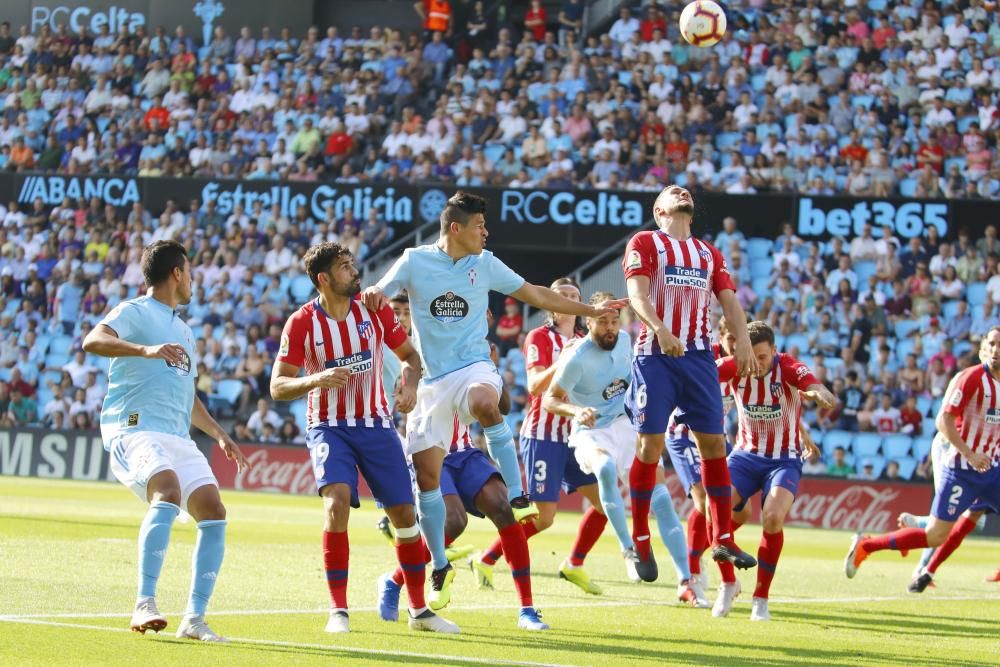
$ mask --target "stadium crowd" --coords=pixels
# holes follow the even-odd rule
[[[218,27],[211,45],[197,44],[181,30],[92,35],[0,28],[0,162],[9,169],[258,178],[445,181],[456,186],[497,183],[526,187],[658,188],[667,182],[744,193],[788,189],[808,192],[893,193],[1000,197],[998,90],[1000,86],[1000,15],[977,0],[939,8],[931,2],[888,7],[876,0],[842,12],[813,1],[767,10],[735,4],[727,39],[715,49],[690,49],[677,37],[674,17],[648,8],[639,20],[624,12],[607,33],[584,39],[571,27],[496,26],[475,2],[464,19],[477,30],[405,35],[391,28],[310,30],[305,37],[246,28],[235,40]],[[185,317],[198,334],[199,393],[237,418],[237,440],[292,441],[301,438],[301,405],[282,418],[267,401],[268,376],[286,315],[313,292],[298,260],[310,243],[339,239],[361,258],[387,245],[392,232],[376,212],[364,222],[350,216],[313,220],[304,206],[289,219],[277,208],[218,214],[212,202],[169,202],[164,211],[122,210],[97,200],[0,205],[0,417],[4,426],[42,424],[55,428],[92,428],[105,393],[105,362],[78,349],[84,336],[116,304],[141,292],[140,248],[159,238],[175,238],[190,248],[195,285]],[[714,240],[728,259],[745,309],[776,327],[780,347],[806,360],[842,400],[836,413],[807,412],[816,434],[836,429],[849,437],[808,473],[929,476],[923,455],[859,463],[852,433],[899,434],[929,442],[933,417],[951,373],[975,361],[977,342],[996,321],[1000,295],[1000,241],[994,226],[980,240],[961,233],[953,244],[930,234],[901,243],[889,227],[826,243],[803,242],[788,225],[776,241],[746,238],[731,218]],[[526,396],[519,304],[508,302],[495,330],[516,427]]]
[[[770,191],[1000,198],[998,90],[1000,86],[1000,13],[984,0],[843,3],[823,2],[729,2],[729,30],[721,44],[707,49],[691,48],[677,33],[679,6],[625,9],[605,33],[582,35],[582,0],[567,0],[551,18],[539,2],[502,4],[503,16],[486,13],[484,2],[453,2],[447,31],[404,32],[388,26],[310,28],[305,35],[291,35],[288,28],[246,27],[233,36],[217,25],[211,43],[200,44],[182,28],[91,33],[0,25],[0,167],[81,173],[112,172],[146,175],[208,175],[221,178],[363,181],[439,181],[458,185],[503,184],[517,187],[654,188],[667,180],[736,194]]]

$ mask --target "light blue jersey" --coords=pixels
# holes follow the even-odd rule
[[[566,391],[570,402],[576,405],[595,409],[599,413],[594,428],[601,428],[609,425],[617,418],[625,414],[624,406],[626,391],[630,383],[633,353],[631,339],[626,332],[620,331],[615,347],[610,351],[604,350],[588,335],[578,344],[562,355],[553,382]],[[574,420],[573,432],[588,428]]]
[[[510,295],[524,285],[525,280],[488,251],[464,257],[456,262],[434,243],[406,250],[377,285],[386,294],[390,295],[405,288],[409,295],[414,343],[421,355],[425,380],[432,380],[480,361],[490,362],[490,348],[486,338],[488,331],[486,317],[490,290]]]
[[[383,362],[382,369],[382,380],[385,391],[385,396],[388,403],[390,414],[395,411],[395,388],[402,371],[402,363],[394,351],[383,343],[383,349],[382,358]]]
[[[196,362],[194,358],[194,339],[191,328],[168,306],[149,296],[142,296],[117,305],[101,322],[115,331],[120,339],[146,346],[173,343],[181,345],[186,353],[186,359],[180,365],[172,365],[161,359],[147,359],[140,357],[117,357],[110,360],[108,391],[102,407],[100,423],[105,448],[110,449],[114,438],[123,433],[141,431],[159,432],[186,438],[190,437],[191,415],[195,394]]]

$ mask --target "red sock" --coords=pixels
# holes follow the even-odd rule
[[[928,547],[926,532],[922,528],[905,528],[880,536],[867,538],[862,541],[861,545],[864,550],[870,553],[888,549],[902,551]]]
[[[734,566],[728,561],[719,561],[718,565],[720,572],[722,581],[725,583],[735,583],[736,579]],[[732,523],[732,530],[734,534],[742,524],[738,523]]]
[[[693,507],[687,518],[687,536],[689,548],[689,568],[692,575],[697,575],[701,573],[701,567],[700,560],[701,556],[708,545],[708,536],[706,520],[704,515],[696,508]]]
[[[414,542],[396,545],[396,553],[406,588],[410,609],[421,609],[425,607],[424,590],[426,562],[425,555],[426,550],[421,539]]]
[[[629,475],[629,483],[631,499],[631,509],[633,521],[633,539],[638,554],[643,561],[649,557],[650,549],[650,533],[648,521],[652,492],[655,487],[657,463],[644,463],[636,457],[633,462]]]
[[[717,544],[721,543],[730,544],[734,543],[731,524],[731,482],[727,462],[724,457],[715,459],[702,459],[701,468],[703,482],[708,498],[708,502],[711,518],[712,529],[711,544]]]
[[[498,560],[504,555],[504,549],[502,540],[498,537],[484,553],[481,558],[481,562],[488,565],[495,565]],[[522,524],[522,530],[527,540],[540,532],[532,521],[526,524]]]
[[[530,570],[530,558],[525,533],[520,524],[515,522],[499,531],[500,538],[511,569],[512,576],[522,607],[533,607]]]
[[[768,598],[770,585],[773,578],[783,545],[783,530],[775,533],[763,533],[758,552],[757,581],[753,597]]]
[[[347,593],[349,550],[348,532],[333,532],[323,531],[323,549],[324,565],[332,608],[339,609],[347,609]]]
[[[430,552],[425,543],[422,537],[415,544],[419,545],[421,552],[424,565],[429,564],[432,559]],[[403,586],[405,579],[402,567],[397,567],[391,578],[394,583],[399,586]],[[446,535],[445,538],[445,547],[449,546],[454,540]]]
[[[936,550],[927,566],[927,570],[931,573],[935,573],[938,568],[960,545],[966,536],[972,532],[977,522],[963,515],[958,520],[954,525],[944,543]]]
[[[592,506],[584,515],[580,523],[576,540],[572,547],[569,562],[574,567],[582,566],[586,556],[600,537],[607,523],[607,517]]]

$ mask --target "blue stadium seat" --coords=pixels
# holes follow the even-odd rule
[[[899,183],[900,194],[905,197],[911,197],[915,196],[917,183],[914,178],[904,178]]]
[[[798,356],[805,356],[809,348],[809,339],[805,334],[795,333],[786,337],[785,342],[785,351],[791,354],[791,350],[795,347],[798,347],[799,352]]]
[[[306,399],[300,399],[291,403],[290,408],[290,413],[293,417],[297,426],[301,429],[305,430],[306,417],[308,406]]]
[[[760,238],[750,238],[747,243],[747,254],[751,260],[767,258],[771,255],[773,244],[772,240]]]
[[[48,383],[58,384],[62,378],[62,371],[58,370],[46,370],[41,376],[39,382],[40,387],[47,387]],[[44,408],[44,403],[40,405]]]
[[[917,408],[921,415],[925,417],[928,416],[931,406],[932,402],[930,397],[923,395],[919,395],[916,400]]]
[[[309,277],[305,275],[301,274],[292,279],[289,289],[290,295],[295,303],[303,303],[309,300],[313,293],[314,287]]]
[[[682,187],[686,187],[688,182],[688,176],[687,172],[680,172],[675,175],[673,180],[678,186]]]
[[[890,459],[898,459],[910,454],[912,447],[912,439],[909,435],[903,434],[886,435],[883,440],[882,447],[885,456]]]
[[[961,118],[957,121],[957,128],[959,133],[964,134],[974,122],[978,122],[978,116],[973,115],[971,116],[965,116]]]
[[[857,433],[852,440],[852,452],[859,458],[877,456],[880,452],[883,437],[875,433]]]
[[[831,430],[826,433],[823,438],[821,443],[821,447],[826,457],[831,457],[837,446],[842,447],[849,452],[852,439],[852,433],[841,430]]]
[[[967,165],[965,157],[959,156],[946,159],[944,164],[945,174],[949,173],[954,166],[958,167],[960,171],[964,171]]]
[[[0,367],[0,381],[9,382],[12,372],[12,368],[8,367]]]
[[[930,416],[922,419],[922,433],[925,435],[931,435],[937,432],[936,417],[934,416]]]
[[[761,73],[752,75],[750,80],[751,88],[755,91],[761,91],[765,89],[766,83],[766,73]]]
[[[764,277],[770,279],[773,269],[773,262],[768,258],[757,258],[750,261],[750,268],[751,278],[757,278]]]
[[[72,346],[73,339],[69,336],[63,335],[59,335],[52,338],[49,344],[49,353],[69,356]]]
[[[724,132],[717,135],[715,144],[716,143],[717,150],[724,151],[739,143],[742,137],[738,132]]]
[[[969,303],[973,308],[980,307],[985,303],[987,296],[986,287],[986,283],[982,282],[977,282],[969,285],[967,289],[967,298]]]
[[[861,261],[854,264],[853,269],[857,276],[859,286],[867,283],[869,277],[876,274],[877,266],[875,262],[869,261]]]
[[[942,309],[942,315],[945,320],[952,319],[957,316],[958,313],[959,301],[955,300],[956,301],[948,301],[943,304]]]
[[[899,360],[904,360],[913,350],[915,345],[912,339],[906,339],[898,341],[896,348],[896,355]]]
[[[910,320],[902,319],[897,321],[895,329],[896,338],[901,340],[909,337],[914,332],[918,331],[921,325],[918,320]]]
[[[939,413],[941,409],[943,402],[943,398],[935,398],[932,403],[931,411],[931,415],[936,417]]]
[[[932,436],[926,434],[914,439],[913,446],[913,456],[919,461],[924,459],[930,452],[932,445]]]
[[[751,284],[752,290],[756,293],[759,298],[762,298],[769,293],[768,283],[770,282],[770,276],[765,276],[752,279]]]
[[[503,156],[506,149],[502,144],[490,144],[483,148],[484,157],[492,164],[496,164]]]
[[[45,359],[45,368],[56,370],[60,369],[67,365],[71,359],[70,355],[66,354],[62,354],[54,352],[50,352]]]
[[[880,477],[884,470],[886,463],[886,458],[879,456],[875,456],[863,457],[857,456],[856,470],[859,475],[863,473],[864,468],[867,464],[871,464],[873,468],[873,474],[875,478]]]
[[[918,462],[913,457],[908,456],[896,459],[896,461],[899,467],[899,475],[901,479],[908,480],[912,479],[914,473]]]
[[[870,95],[856,95],[851,98],[851,107],[854,108],[861,106],[866,109],[870,109],[874,100],[874,96]]]
[[[16,298],[12,298],[8,300],[2,312],[2,315],[11,317],[12,319],[20,309],[21,305],[21,299]]]
[[[209,409],[214,411],[217,410],[221,413],[232,415],[235,411],[237,402],[241,395],[243,387],[243,381],[232,379],[224,379],[219,382],[217,386],[214,394],[209,395]]]

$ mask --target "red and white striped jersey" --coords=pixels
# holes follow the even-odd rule
[[[666,435],[668,440],[690,439],[689,430],[689,426],[682,421],[678,421],[679,409],[675,408],[669,417]],[[723,412],[723,427],[725,427],[725,417],[733,407],[735,402],[729,382],[720,382],[720,391],[722,396]],[[716,360],[723,357],[720,343],[713,343],[712,346],[713,353]]]
[[[470,449],[475,449],[476,447],[471,437],[468,425],[462,423],[456,413],[454,420],[453,433],[449,448],[449,453],[453,453]]]
[[[530,396],[529,408],[521,426],[521,437],[565,443],[569,438],[572,422],[571,418],[551,414],[542,408],[542,396]],[[573,339],[563,336],[550,324],[532,330],[526,337],[524,353],[526,362],[526,371],[536,367],[543,370],[557,363],[563,347]]]
[[[357,300],[352,301],[349,313],[345,320],[333,320],[322,308],[317,299],[302,306],[286,321],[277,358],[281,362],[304,368],[308,375],[330,368],[347,367],[352,372],[348,384],[339,389],[311,389],[307,396],[307,429],[323,424],[353,427],[392,427],[392,421],[382,381],[383,342],[394,350],[407,340],[406,334],[388,304],[376,312],[370,311]]]
[[[732,390],[738,415],[739,428],[734,448],[769,458],[800,458],[803,449],[799,433],[802,405],[799,390],[807,390],[809,386],[819,383],[808,366],[788,354],[780,353],[775,356],[768,374],[762,377],[739,377],[735,358],[727,357],[717,361],[721,381],[728,383]]]
[[[688,350],[708,350],[710,345],[710,311],[712,295],[735,288],[722,254],[711,244],[693,237],[683,240],[676,239],[660,230],[639,232],[629,241],[623,262],[625,277],[646,276],[650,281],[650,299],[658,316],[677,338],[686,345]],[[636,356],[661,354],[656,335],[643,324],[635,345]]]
[[[990,458],[993,466],[1000,464],[1000,397],[998,397],[998,381],[994,378],[985,365],[980,364],[963,370],[954,377],[947,388],[943,405],[944,411],[956,417],[956,426],[967,446],[974,452],[981,452]],[[950,467],[969,470],[973,469],[967,460],[952,446],[949,450],[948,463]]]

